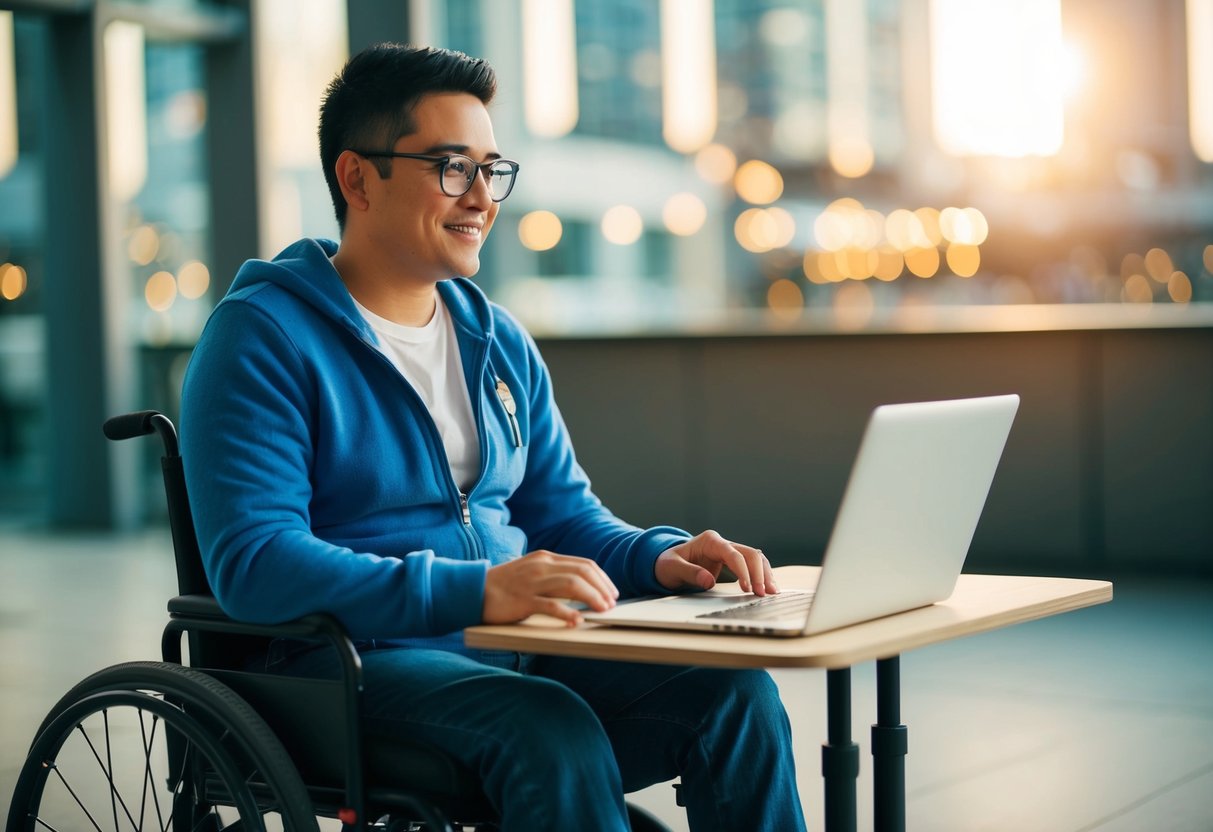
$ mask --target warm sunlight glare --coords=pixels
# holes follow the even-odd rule
[[[18,139],[16,93],[15,47],[12,12],[0,12],[0,179],[4,178],[16,165],[18,154]]]
[[[116,19],[105,26],[103,37],[105,98],[106,106],[105,118],[110,192],[120,202],[130,201],[142,190],[147,178],[148,154],[144,31],[141,25]]]
[[[1189,131],[1192,146],[1197,156],[1205,163],[1213,163],[1213,0],[1187,0],[1188,88]]]
[[[578,86],[573,5],[572,0],[522,0],[522,19],[525,102],[525,118],[528,129],[536,136],[554,138],[566,135],[575,127],[579,117]]]
[[[1063,142],[1063,98],[1080,69],[1078,59],[1063,49],[1060,0],[931,0],[930,24],[932,45],[934,124],[936,139],[943,150],[954,155],[988,155],[1010,157],[1056,154]]]
[[[662,81],[663,138],[669,146],[680,153],[693,153],[709,143],[717,128],[717,103],[714,4],[703,0],[662,0],[660,8]]]

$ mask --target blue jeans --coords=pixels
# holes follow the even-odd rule
[[[792,832],[806,828],[796,786],[789,724],[774,683],[764,671],[653,665],[485,651],[470,656],[433,649],[397,648],[362,649],[364,681],[363,712],[368,731],[387,736],[424,740],[447,751],[480,777],[485,794],[501,814],[501,832],[555,828],[617,832],[628,829],[623,794],[680,776],[690,827],[697,832],[750,830]],[[335,675],[336,657],[330,649],[285,650],[271,648],[267,670],[295,675]]]

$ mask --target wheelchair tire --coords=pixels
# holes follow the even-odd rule
[[[197,670],[163,662],[134,662],[109,667],[89,676],[66,693],[43,720],[16,782],[6,828],[11,832],[48,829],[113,828],[199,830],[214,832],[230,827],[246,830],[265,830],[265,813],[277,813],[286,832],[318,832],[309,794],[278,738],[250,706],[225,685]]]

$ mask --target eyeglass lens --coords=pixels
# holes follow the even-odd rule
[[[459,155],[452,155],[444,168],[442,182],[444,193],[450,196],[461,196],[470,190],[474,182],[476,172],[479,166],[470,158]],[[486,182],[493,199],[498,202],[506,197],[512,188],[516,170],[513,165],[503,159],[489,164],[483,168]]]

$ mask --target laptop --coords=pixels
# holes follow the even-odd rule
[[[827,547],[815,590],[788,589],[763,597],[738,592],[735,584],[722,584],[706,592],[645,598],[624,602],[603,613],[584,611],[584,620],[619,626],[708,631],[784,637],[817,633],[921,607],[946,599],[954,590],[1019,405],[1018,394],[965,399],[882,405],[870,415]]]

